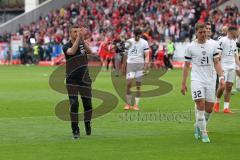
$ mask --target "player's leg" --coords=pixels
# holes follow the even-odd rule
[[[111,58],[107,57],[107,58],[106,62],[107,60],[106,68],[107,72],[109,70],[109,66],[111,61]]]
[[[127,81],[126,96],[126,104],[124,108],[126,110],[127,110],[131,109],[132,97],[131,93],[132,95],[131,91],[132,83],[132,78],[128,77]]]
[[[214,112],[219,112],[220,106],[220,101],[225,89],[226,88],[221,88],[218,84],[218,88],[216,94],[216,100],[214,106]],[[226,78],[228,75],[228,70],[224,70],[224,77]]]
[[[139,105],[141,93],[141,87],[142,77],[144,74],[144,63],[137,63],[139,64],[134,64],[134,68],[133,66],[135,72],[136,86],[136,91],[137,89],[136,93],[135,102],[133,109],[135,110],[139,110]]]
[[[232,82],[226,82],[226,87],[224,97],[224,113],[232,113],[229,107],[231,95],[231,92],[233,84]]]
[[[206,125],[205,112],[205,99],[199,99],[195,100],[195,101],[197,108],[196,119],[196,123],[197,127],[195,130],[195,138],[199,138],[199,132],[197,135],[196,133],[196,129],[198,129],[200,130],[200,135],[202,139],[203,142],[210,142],[210,140],[209,140],[206,128],[207,124]]]
[[[132,81],[135,77],[134,66],[135,65],[131,63],[127,63],[126,74],[127,85],[126,92],[126,104],[124,108],[126,110],[127,110],[131,109],[132,99],[131,86],[132,88]]]
[[[103,71],[106,71],[107,62],[106,59],[106,54],[102,54],[101,57],[102,64],[103,68]]]
[[[75,85],[71,83],[67,83],[67,88],[69,99],[70,106],[70,110],[71,126],[73,135],[73,139],[78,139],[80,137],[80,133],[78,123],[79,123],[78,116],[79,103],[78,98],[78,90],[76,86],[77,85]]]
[[[169,66],[172,70],[173,68],[173,54],[168,54],[169,58]]]
[[[91,97],[81,97],[84,109],[84,118],[85,130],[87,135],[91,135],[91,127],[92,111],[92,101]]]
[[[224,90],[223,88],[218,87],[216,95],[216,103],[220,103],[220,100],[223,94]]]
[[[230,103],[231,93],[234,81],[235,81],[235,74],[236,76],[235,72],[236,74],[235,70],[229,70],[228,75],[226,78],[226,87],[224,97],[224,113],[232,113],[229,107]]]
[[[224,89],[219,88],[217,89],[216,100],[214,104],[214,112],[217,112],[215,113],[219,112],[220,108],[220,103],[221,97],[224,91]]]
[[[214,102],[207,102],[206,100],[205,107],[205,119],[207,124],[211,116],[213,110]]]
[[[167,70],[169,67],[168,60],[168,56],[166,55],[164,55],[164,60],[163,58],[165,67]]]
[[[85,75],[85,77],[84,82],[80,82],[79,85],[78,90],[79,88],[79,93],[80,93],[84,110],[84,118],[85,130],[87,135],[91,135],[91,127],[92,111],[92,93],[91,82],[90,77]],[[89,83],[86,83],[87,82]]]
[[[216,90],[215,92],[216,86],[216,81],[212,81],[214,82],[212,84],[207,86],[206,89],[206,94],[205,92],[206,96],[205,110],[205,114],[206,124],[209,121],[211,114],[212,113],[215,100],[215,98]],[[217,77],[215,73],[214,76],[214,80],[218,78]]]
[[[70,105],[70,109],[71,125],[73,136],[73,138],[79,138],[79,134],[80,134],[78,123],[79,123],[78,116],[79,104],[78,100],[78,96],[76,95],[71,95],[70,97],[69,95]]]
[[[196,139],[202,138],[202,141],[205,142],[209,142],[209,140],[206,129],[205,109],[205,99],[206,95],[205,94],[206,88],[202,83],[194,81],[192,81],[191,84],[192,99],[195,101],[196,106],[196,110],[195,115],[196,115],[195,120],[196,120],[195,125],[194,124],[195,130],[194,135]]]
[[[136,94],[135,101],[133,109],[135,110],[139,110],[139,105],[141,93],[141,81],[142,77],[140,76],[138,77],[136,77]]]
[[[79,85],[77,86],[78,90],[78,94],[79,93],[81,97],[84,110],[84,118],[85,130],[87,135],[91,135],[91,128],[92,110],[92,81],[88,72],[85,72],[83,79],[82,79],[76,83]]]

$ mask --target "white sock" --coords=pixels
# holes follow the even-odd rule
[[[129,95],[126,95],[127,104],[130,105],[131,105],[131,101],[132,97],[130,93]]]
[[[229,107],[229,102],[224,102],[224,109],[230,108]]]
[[[138,107],[140,100],[140,98],[139,97],[135,97],[135,105],[137,105]]]
[[[196,102],[194,107],[195,117],[195,122],[194,127],[197,127],[197,107]]]
[[[216,102],[219,103],[220,103],[220,98],[217,98],[216,96]]]
[[[205,111],[204,115],[205,115],[206,124],[209,120],[211,115],[212,114]]]
[[[203,111],[197,110],[197,125],[200,129],[200,130],[202,133],[206,133],[206,122],[204,114],[205,111]]]

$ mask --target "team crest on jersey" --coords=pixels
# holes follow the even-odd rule
[[[206,55],[206,51],[202,51],[202,54],[205,55]]]

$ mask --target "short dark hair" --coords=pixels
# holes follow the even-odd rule
[[[69,27],[69,31],[70,33],[72,29],[75,28],[79,28],[79,26],[77,25],[72,25]]]
[[[204,23],[208,26],[210,25],[211,27],[211,23],[209,22]]]
[[[142,34],[142,30],[140,28],[136,28],[134,31],[134,35],[137,36]]]
[[[233,26],[229,26],[228,29],[229,33],[231,31],[237,31],[238,30],[237,27]]]
[[[202,23],[196,23],[195,26],[195,31],[199,30],[199,29],[207,27],[206,26],[206,24]]]

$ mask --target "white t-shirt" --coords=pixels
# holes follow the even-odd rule
[[[221,55],[221,63],[224,70],[227,69],[235,69],[236,67],[235,59],[235,55],[238,54],[237,49],[236,43],[235,41],[230,39],[226,36],[219,39],[219,43],[222,54]]]
[[[203,44],[198,43],[197,41],[193,41],[187,48],[185,52],[185,61],[190,62],[192,62],[191,81],[198,81],[204,83],[212,84],[215,80],[215,74],[213,69],[214,65],[213,59],[219,57],[219,52],[217,46],[218,45],[214,45],[209,41],[207,41]]]
[[[127,49],[127,63],[144,63],[144,58],[145,54],[149,51],[149,46],[147,41],[141,38],[140,37],[139,41],[135,41],[135,38],[130,38],[132,39],[127,40],[125,44],[125,48]]]

